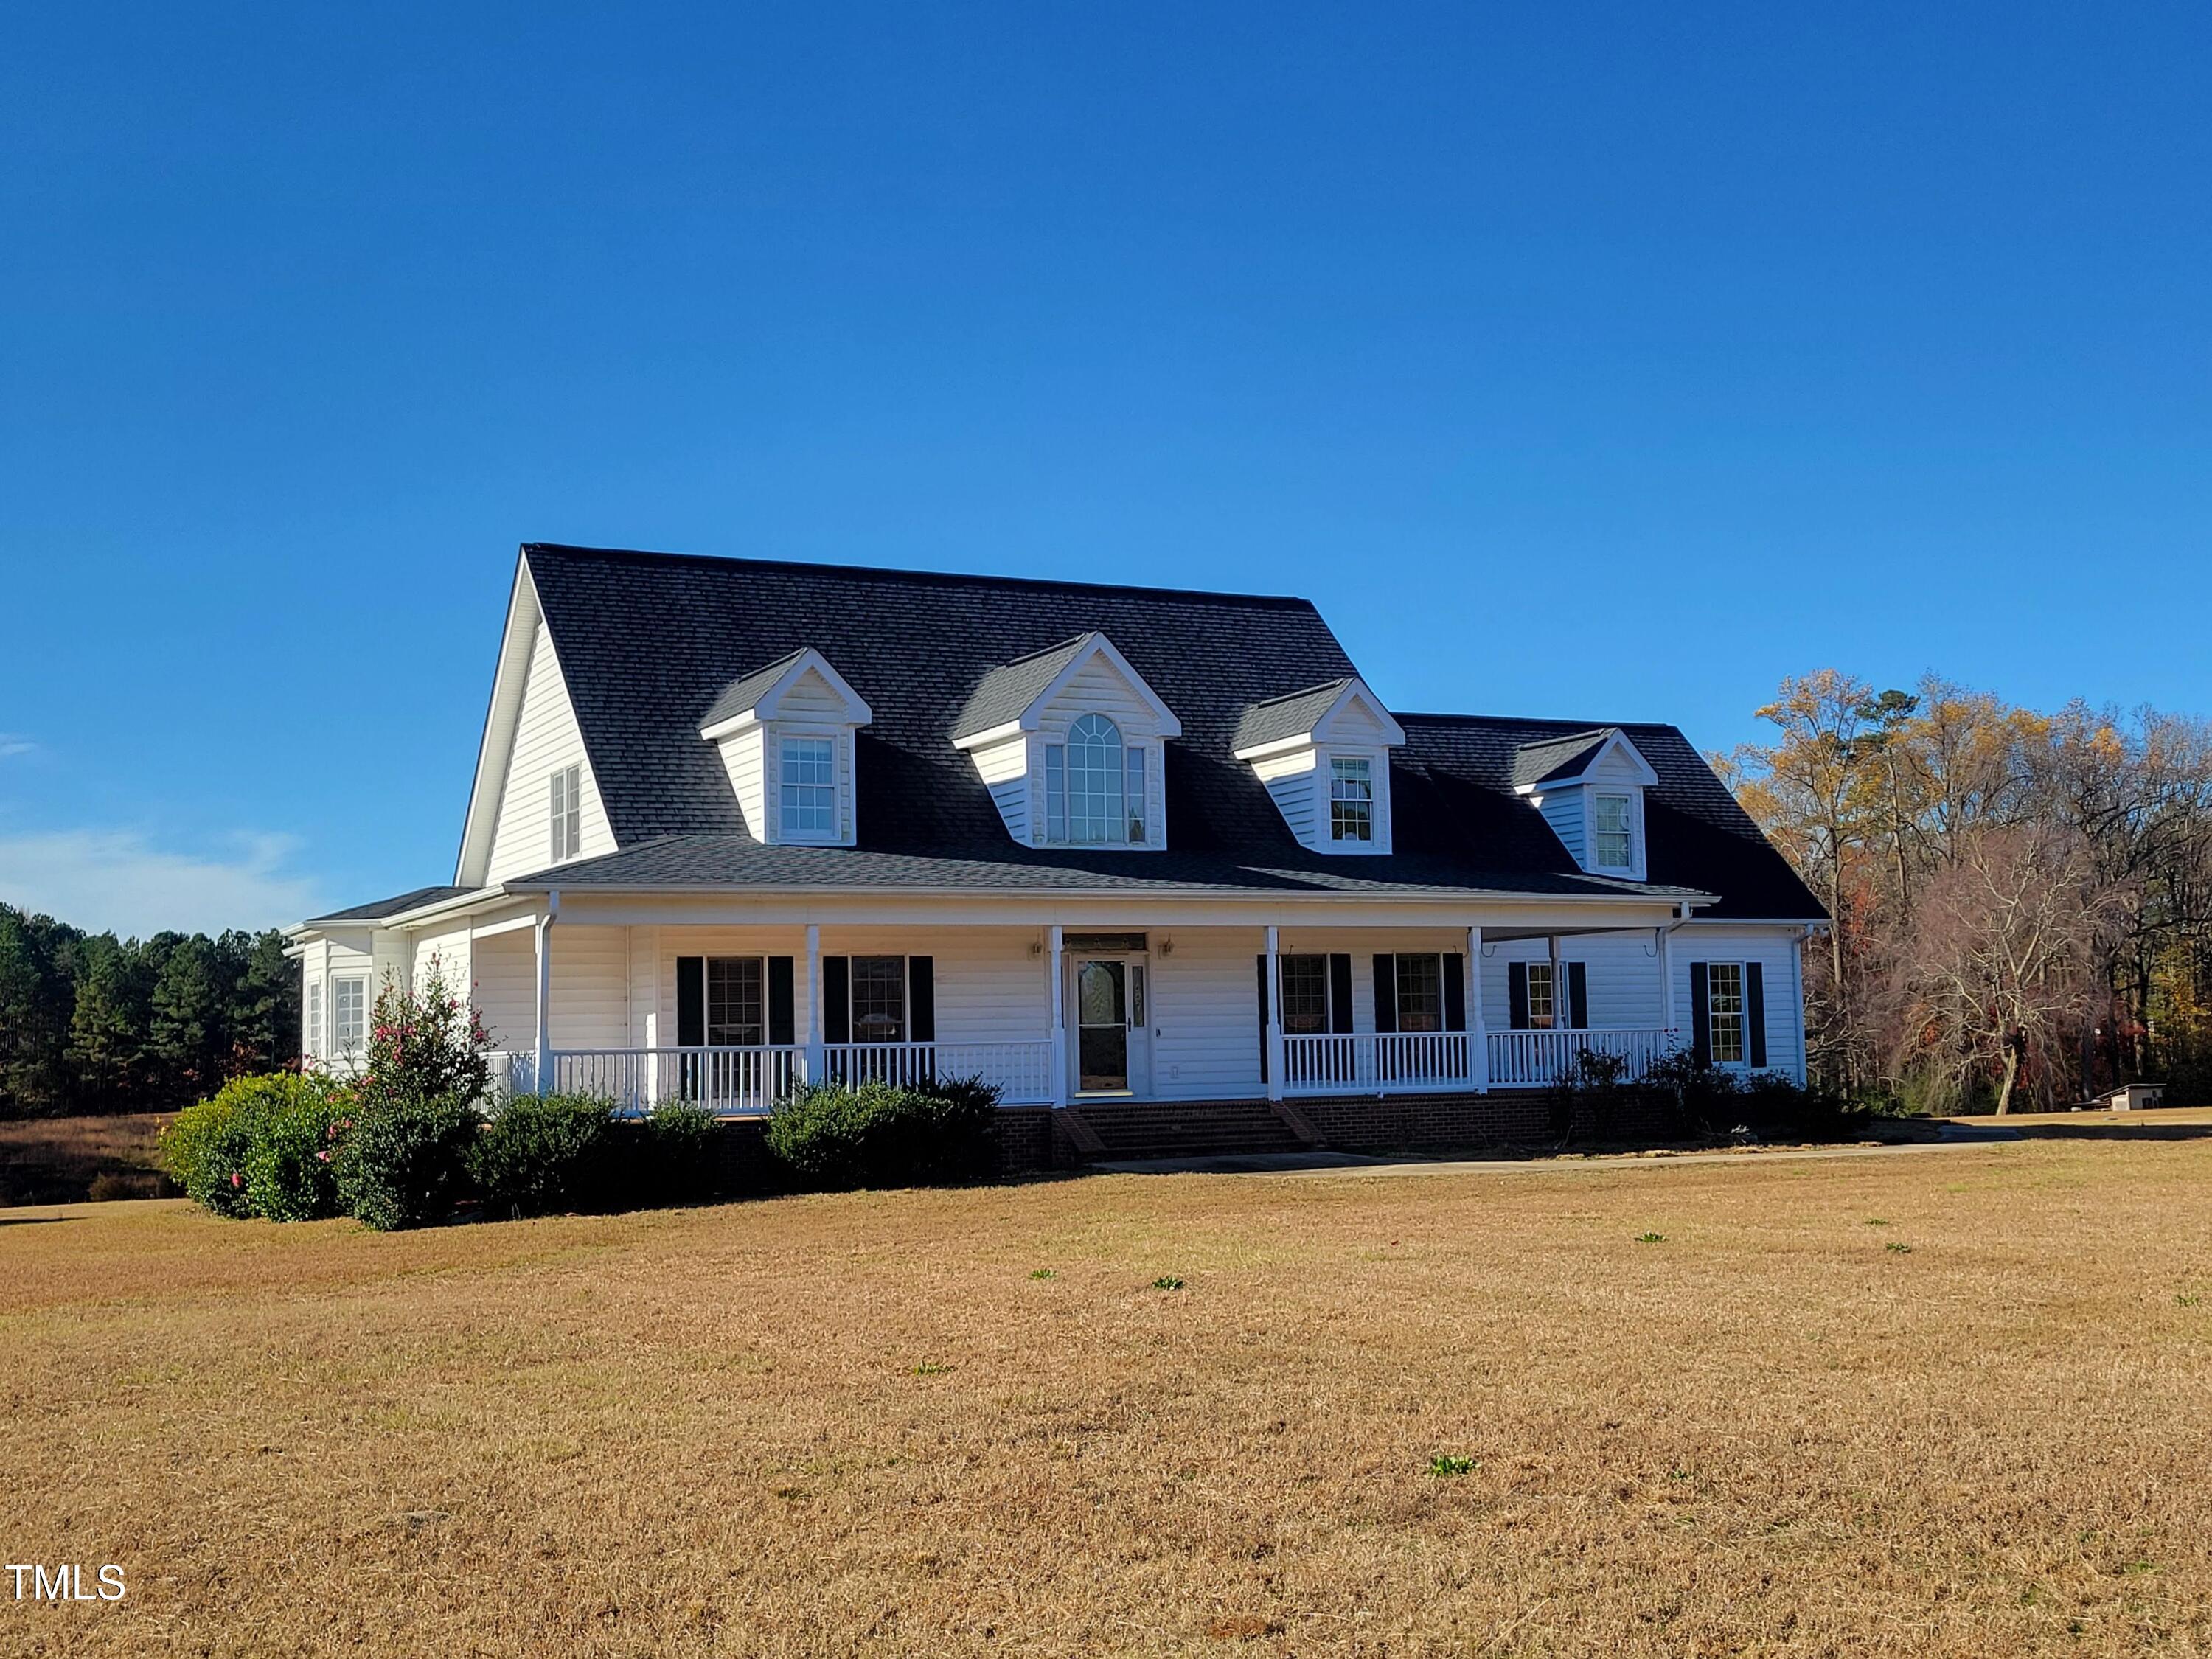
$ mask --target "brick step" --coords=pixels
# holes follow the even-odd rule
[[[1265,1102],[1133,1104],[1085,1104],[1077,1109],[1103,1147],[1091,1156],[1115,1160],[1296,1152],[1304,1144]]]

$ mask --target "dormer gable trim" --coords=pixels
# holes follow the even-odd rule
[[[1103,633],[1094,630],[991,671],[982,679],[954,726],[951,738],[957,749],[970,752],[1041,728],[1045,711],[1077,676],[1095,660],[1103,658],[1127,684],[1154,720],[1157,738],[1171,739],[1182,736],[1181,721]]]
[[[870,706],[817,649],[805,647],[735,682],[722,693],[701,724],[701,738],[714,741],[778,718],[783,699],[810,672],[821,677],[844,708],[833,723],[866,726],[873,720]]]
[[[1381,747],[1403,746],[1407,736],[1395,718],[1358,677],[1352,676],[1248,707],[1231,740],[1234,758],[1249,762],[1308,747],[1324,746],[1340,739],[1346,714],[1356,707],[1363,708],[1380,732]],[[1357,738],[1362,746],[1374,746],[1379,739],[1364,732]]]
[[[1620,756],[1633,775],[1621,781],[1648,787],[1658,785],[1657,773],[1620,727],[1608,727],[1522,745],[1515,753],[1514,793],[1540,799],[1546,792],[1583,784],[1607,756]]]

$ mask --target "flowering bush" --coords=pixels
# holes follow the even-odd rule
[[[488,1087],[489,1039],[478,1014],[448,981],[434,959],[419,991],[411,994],[387,977],[373,1010],[366,1067],[357,1088],[363,1107],[372,1109],[395,1100],[418,1102],[453,1097],[473,1105],[483,1098]]]
[[[351,1097],[344,1086],[315,1074],[282,1073],[234,1079],[212,1097],[184,1110],[162,1133],[161,1151],[164,1165],[193,1200],[216,1214],[238,1217],[258,1215],[280,1220],[315,1218],[337,1213],[337,1190],[331,1168],[341,1124]]]

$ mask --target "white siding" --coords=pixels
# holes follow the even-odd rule
[[[1125,739],[1133,735],[1151,738],[1158,736],[1158,722],[1147,701],[1103,654],[1093,656],[1039,713],[1039,729],[1056,738],[1062,738],[1075,720],[1088,713],[1103,713],[1121,727]]]
[[[774,711],[778,720],[821,720],[844,724],[848,712],[844,700],[816,668],[809,668],[777,699]]]
[[[975,750],[971,756],[979,776],[988,788],[1012,838],[1025,845],[1029,842],[1031,783],[1029,769],[1029,745],[1025,738],[1019,737]]]
[[[1591,1027],[1657,1027],[1663,1024],[1662,994],[1655,935],[1651,930],[1561,938],[1559,953],[1562,963],[1584,963]],[[1510,1026],[1509,963],[1548,961],[1549,949],[1544,939],[1503,942],[1486,946],[1481,974],[1486,1023],[1490,1030],[1504,1030]]]
[[[1255,962],[1265,944],[1261,928],[1246,929],[1158,929],[1152,933],[1152,1019],[1153,1030],[1153,1093],[1163,1099],[1249,1098],[1261,1093],[1259,1006]],[[1173,939],[1172,954],[1161,955],[1162,939]]]
[[[1578,866],[1588,867],[1583,794],[1579,786],[1550,792],[1542,796],[1540,811]]]
[[[1691,963],[1714,961],[1759,962],[1762,967],[1768,1070],[1783,1072],[1802,1082],[1806,1067],[1796,928],[1764,928],[1692,922],[1676,930],[1672,939],[1672,970],[1675,983],[1676,1006],[1686,1045],[1691,1041]]]
[[[477,939],[472,949],[476,1005],[495,1049],[527,1052],[534,1046],[536,966],[534,930],[525,927]]]
[[[1316,832],[1318,752],[1310,747],[1285,755],[1265,757],[1253,763],[1255,773],[1261,778],[1295,837],[1304,845],[1314,846]]]
[[[580,857],[599,856],[617,850],[547,630],[541,624],[537,630],[512,751],[508,758],[486,878],[491,883],[544,869],[550,863],[550,781],[555,773],[572,764],[579,768],[580,781]]]
[[[465,1000],[468,997],[474,974],[469,927],[464,923],[447,930],[417,933],[413,939],[410,972],[410,988],[418,993],[428,984],[434,968],[443,975],[447,985]]]
[[[556,923],[550,932],[552,954],[550,1006],[551,1046],[556,1049],[626,1048],[629,1046],[629,943],[628,928]]]
[[[766,756],[767,726],[754,726],[718,741],[719,750],[749,830],[756,840],[769,845],[772,839],[767,817],[768,792]]]

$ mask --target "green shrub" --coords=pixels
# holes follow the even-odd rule
[[[835,1189],[951,1183],[982,1178],[991,1171],[998,1090],[969,1078],[908,1090],[875,1081],[857,1085],[819,1085],[803,1087],[784,1100],[769,1121],[765,1137],[769,1149],[811,1185]]]
[[[638,1201],[642,1205],[699,1203],[714,1195],[719,1174],[715,1155],[716,1120],[711,1110],[698,1103],[678,1100],[658,1103],[645,1123]]]
[[[544,1096],[518,1095],[501,1107],[473,1143],[469,1164],[490,1214],[517,1217],[601,1207],[617,1188],[611,1165],[615,1127],[607,1099],[583,1094],[550,1094]]]
[[[278,1220],[321,1218],[338,1212],[331,1156],[350,1097],[345,1087],[316,1073],[283,1073],[234,1079],[213,1097],[182,1111],[162,1135],[163,1166],[193,1200],[216,1214],[240,1217],[258,1215]]]
[[[336,1163],[341,1201],[347,1212],[374,1229],[390,1231],[444,1219],[465,1181],[471,1151],[483,1128],[483,1119],[473,1101],[453,1095],[420,1099],[400,1097],[360,1103],[339,1142]]]

